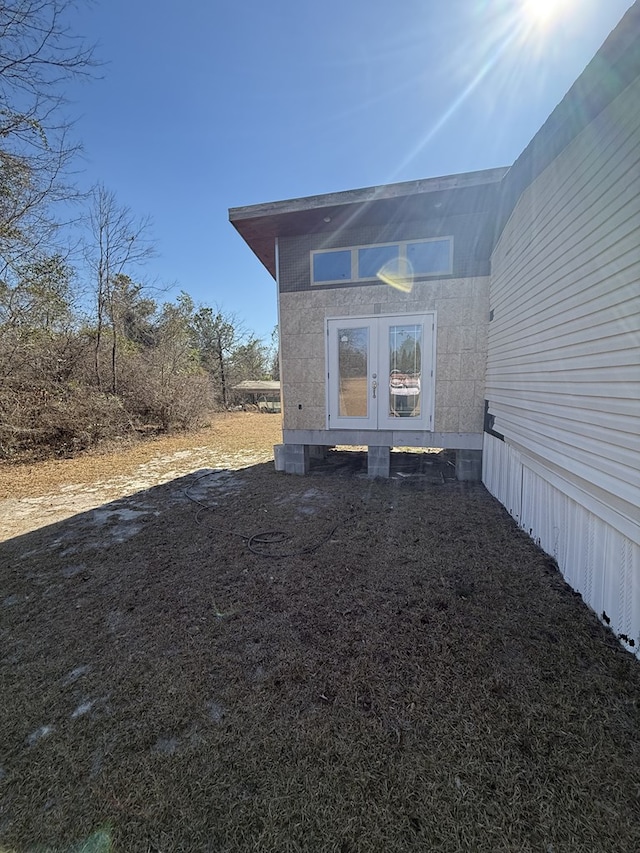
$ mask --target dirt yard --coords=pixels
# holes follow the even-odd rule
[[[183,476],[201,468],[220,467],[233,470],[273,459],[273,445],[282,441],[280,416],[249,413],[217,415],[211,426],[196,433],[174,435],[120,447],[112,453],[102,451],[72,459],[65,459],[15,466],[0,463],[0,541],[102,505],[108,501],[124,497]]]
[[[553,563],[524,536],[482,486],[455,483],[446,455],[395,456],[390,481],[368,480],[363,457],[337,452],[299,479],[274,472],[270,446],[280,438],[278,416],[241,414],[218,419],[200,435],[154,442],[112,454],[0,470],[4,542],[0,547],[0,852],[139,851],[370,853],[413,851],[547,853],[632,853],[640,849],[640,667],[564,583]]]

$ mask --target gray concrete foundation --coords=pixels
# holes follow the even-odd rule
[[[472,433],[430,432],[422,430],[357,430],[335,429],[293,429],[283,428],[283,443],[318,445],[353,445],[397,447],[401,446],[416,447],[447,448],[451,450],[464,449],[483,450],[483,432]]]
[[[456,450],[456,479],[460,481],[480,482],[482,479],[482,451],[478,450]]]
[[[368,472],[368,476],[373,477],[379,477],[388,478],[390,474],[390,447],[374,446],[368,446],[367,458]]]
[[[309,455],[311,460],[325,460],[329,449],[327,446],[321,445],[309,445]]]
[[[285,445],[282,444],[278,444],[273,446],[274,456],[275,470],[279,472],[285,471]]]
[[[284,469],[287,474],[296,474],[303,475],[309,473],[310,460],[309,445],[303,444],[284,444]]]

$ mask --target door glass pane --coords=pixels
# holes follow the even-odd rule
[[[421,368],[422,362],[423,328],[421,324],[401,324],[389,326],[389,417],[419,417],[421,404]]]
[[[339,385],[339,416],[344,417],[368,417],[368,367],[369,333],[368,327],[365,327],[338,329],[338,363]]]

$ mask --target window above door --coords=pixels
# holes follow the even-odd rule
[[[320,285],[385,280],[385,275],[393,275],[400,271],[403,276],[416,277],[424,277],[450,275],[453,269],[453,236],[415,241],[407,241],[332,249],[315,250],[311,252],[311,285]]]

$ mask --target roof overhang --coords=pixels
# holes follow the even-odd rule
[[[249,393],[264,394],[280,394],[280,382],[275,380],[244,380],[233,386],[233,390]]]
[[[230,221],[248,245],[274,278],[276,277],[276,257],[275,244],[278,237],[327,232],[367,225],[380,225],[395,221],[422,220],[495,209],[500,183],[509,169],[505,167],[414,181],[379,186],[233,208],[228,211]]]

